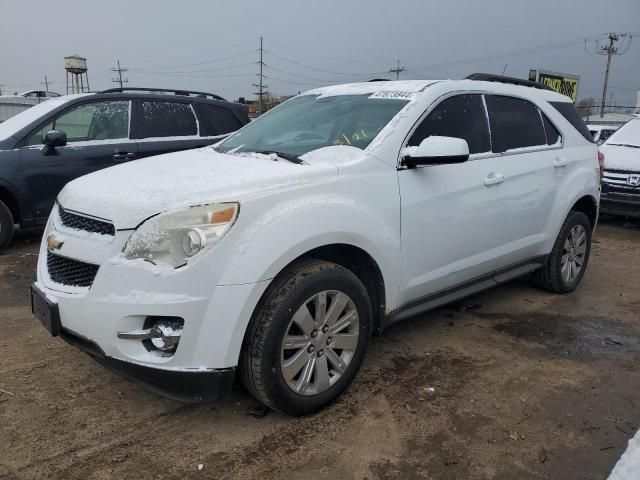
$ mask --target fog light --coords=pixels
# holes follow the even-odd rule
[[[161,320],[154,325],[151,329],[151,343],[158,349],[164,352],[175,352],[179,343],[183,330],[183,323],[175,320]]]
[[[143,344],[148,351],[159,351],[165,354],[172,355],[176,350],[183,332],[184,320],[178,317],[147,317],[142,330],[136,330],[125,332],[118,332],[117,337],[121,339],[134,340],[142,341]]]

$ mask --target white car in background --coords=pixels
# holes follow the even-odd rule
[[[601,208],[602,213],[620,216],[640,218],[640,117],[626,123],[609,138],[605,143],[600,146],[600,151],[604,158],[604,174],[602,179]]]
[[[587,126],[592,136],[595,143],[600,144],[604,143],[620,126],[603,125],[593,124],[588,124]]]
[[[213,400],[230,391],[236,372],[253,395],[269,407],[295,416],[310,413],[330,403],[347,388],[361,366],[372,331],[534,271],[535,282],[548,291],[563,293],[576,289],[586,271],[599,203],[599,169],[596,146],[569,98],[524,81],[525,86],[502,83],[503,77],[479,76],[491,81],[466,80],[374,82],[327,87],[304,93],[273,109],[216,146],[159,156],[111,168],[74,180],[65,187],[47,224],[32,292],[33,311],[53,335],[59,335],[110,368],[156,391],[187,402]]]
[[[54,98],[60,97],[60,95],[54,92],[48,91],[33,90],[13,95],[0,95],[0,123],[25,110],[44,101]]]

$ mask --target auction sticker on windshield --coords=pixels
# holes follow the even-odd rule
[[[367,98],[393,99],[403,99],[407,100],[412,98],[415,96],[415,92],[397,91],[380,91],[373,94]]]

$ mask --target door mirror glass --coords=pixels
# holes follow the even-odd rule
[[[417,146],[406,147],[403,151],[403,164],[410,168],[414,168],[419,165],[435,165],[459,163],[467,161],[469,157],[469,148],[466,140],[454,137],[434,136],[430,136],[425,139]]]
[[[49,155],[53,153],[56,147],[64,147],[67,143],[67,137],[66,132],[59,130],[52,130],[47,132],[43,139],[44,145],[41,151],[44,155]]]

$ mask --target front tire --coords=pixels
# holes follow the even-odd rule
[[[592,231],[592,226],[587,216],[583,212],[571,211],[567,217],[559,233],[551,253],[544,266],[534,272],[533,277],[534,283],[541,289],[556,293],[568,293],[574,291],[579,284],[586,270],[590,254]]]
[[[372,314],[369,297],[363,284],[350,270],[333,263],[315,260],[305,260],[291,267],[277,278],[269,288],[255,312],[246,334],[240,361],[241,376],[244,384],[255,397],[270,408],[294,416],[305,415],[316,411],[331,403],[347,388],[361,366],[369,340]]]
[[[14,230],[14,219],[12,214],[8,207],[0,200],[0,252],[9,245],[13,236]]]

